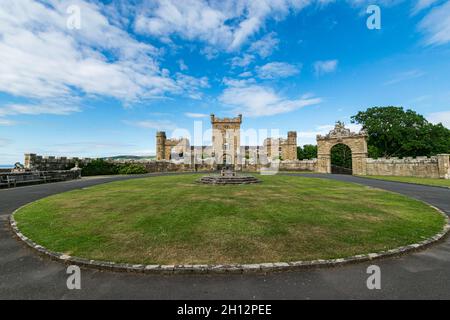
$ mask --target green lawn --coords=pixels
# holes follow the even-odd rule
[[[381,179],[383,180],[394,181],[410,183],[414,183],[418,184],[436,186],[442,186],[450,188],[450,179],[444,179],[422,178],[414,177],[394,176],[365,176],[363,177],[370,178]]]
[[[200,185],[195,182],[201,175],[161,176],[110,183],[56,195],[35,202],[18,211],[15,217],[22,232],[36,242],[52,250],[76,256],[99,260],[148,264],[237,263],[288,261],[333,258],[384,250],[417,242],[433,235],[442,229],[444,219],[436,211],[423,203],[396,194],[358,185],[323,179],[286,176],[258,176],[264,182],[253,185],[225,186]]]

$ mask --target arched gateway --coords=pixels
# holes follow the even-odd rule
[[[331,150],[335,145],[340,144],[346,145],[351,149],[352,159],[352,166],[353,174],[358,175],[366,175],[366,159],[368,155],[367,150],[367,134],[363,129],[358,133],[351,132],[350,129],[345,128],[344,124],[340,122],[337,122],[334,129],[332,130],[325,136],[317,135],[318,157],[318,172],[323,173],[331,173]]]

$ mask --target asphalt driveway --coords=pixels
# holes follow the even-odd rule
[[[62,264],[40,256],[13,237],[8,225],[7,217],[17,208],[29,202],[57,193],[107,182],[140,177],[112,176],[106,177],[84,178],[80,180],[22,187],[13,189],[0,190],[0,299],[202,299],[407,299],[450,299],[450,238],[426,250],[400,257],[333,268],[316,269],[260,275],[256,274],[234,275],[156,275],[115,273],[86,269],[82,269],[81,290],[68,290],[66,286],[66,267]],[[306,177],[328,178],[363,184],[404,194],[427,202],[439,208],[450,215],[450,189],[360,178],[352,176],[307,174]],[[367,266],[375,264],[381,268],[381,290],[370,290],[366,288]]]

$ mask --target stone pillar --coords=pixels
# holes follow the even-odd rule
[[[352,152],[352,174],[355,175],[366,175],[367,173],[367,153],[357,153],[353,154]]]
[[[331,173],[331,158],[329,154],[319,154],[318,157],[317,168],[317,172],[322,173]]]
[[[36,154],[31,153],[29,154],[25,154],[24,157],[24,164],[25,168],[29,169],[33,168],[36,157]]]
[[[450,179],[450,154],[438,154],[437,156],[438,160],[438,164],[439,178],[444,179]]]
[[[196,150],[194,146],[191,146],[190,149],[190,165],[192,169],[195,169],[196,167]]]
[[[161,131],[160,131],[156,133],[156,160],[161,161],[159,160],[164,160],[166,159],[165,154],[165,146],[166,136],[165,132]]]
[[[297,132],[295,131],[289,131],[288,133],[287,142],[287,146],[286,146],[288,150],[287,151],[286,156],[284,160],[297,160]]]

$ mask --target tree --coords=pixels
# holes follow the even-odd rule
[[[317,158],[317,146],[308,144],[309,145],[304,145],[303,148],[299,146],[298,148],[297,146],[297,159],[302,160],[306,159],[310,159]]]
[[[333,146],[330,153],[331,153],[331,164],[340,167],[352,169],[352,155],[351,150],[347,145],[343,144],[338,144],[334,146]]]
[[[317,158],[317,146],[315,145],[306,144],[308,145],[304,145],[303,148],[305,159],[310,159]]]
[[[387,107],[377,107],[369,108],[365,111],[361,111],[351,118],[353,123],[359,123],[368,132],[368,147],[369,157],[394,157],[417,156],[428,156],[450,152],[450,130],[444,127],[442,124],[434,125],[430,123],[421,115],[409,109],[405,111],[402,107],[389,106]]]

